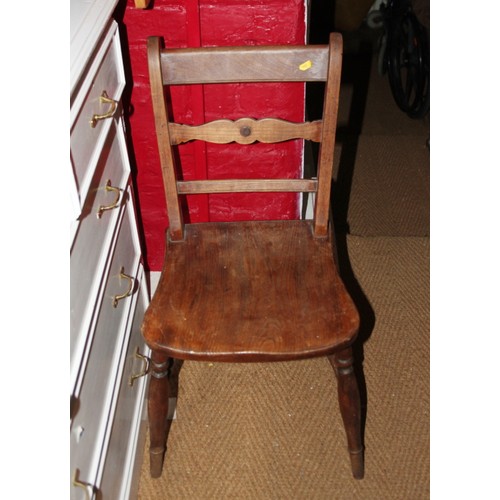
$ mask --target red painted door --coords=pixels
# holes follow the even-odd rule
[[[152,8],[146,10],[136,9],[132,0],[128,2],[124,16],[131,66],[132,89],[129,125],[135,161],[138,202],[144,233],[147,264],[151,271],[161,270],[164,248],[164,231],[168,226],[149,90],[146,49],[147,36],[163,36],[166,47],[286,44],[303,44],[305,40],[305,11],[304,0],[258,0],[250,2],[243,0],[155,0]],[[198,124],[218,118],[264,117],[269,116],[300,122],[304,116],[304,85],[295,83],[265,85],[257,84],[178,87],[171,93],[175,119],[190,124]],[[179,146],[179,154],[185,179],[198,178],[265,177],[299,177],[302,169],[303,145],[301,141],[291,141],[277,145],[256,144],[252,146],[192,143]],[[215,195],[198,195],[187,198],[190,222],[288,218],[297,218],[299,214],[299,195],[284,193]],[[180,105],[180,97],[187,97],[188,105]]]

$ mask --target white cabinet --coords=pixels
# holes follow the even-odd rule
[[[75,183],[77,187],[78,196],[77,205],[81,208],[89,191],[95,164],[100,153],[112,120],[98,118],[114,111],[116,115],[120,110],[116,108],[125,85],[125,81],[121,58],[120,42],[118,32],[114,26],[107,33],[96,55],[91,70],[84,79],[71,109],[72,128],[71,133],[71,158]]]
[[[137,307],[133,316],[131,333],[124,362],[115,415],[111,432],[107,456],[104,467],[100,490],[104,498],[115,499],[130,498],[137,490],[141,464],[136,455],[137,451],[142,452],[142,448],[138,451],[135,443],[144,442],[145,426],[141,426],[141,419],[145,389],[145,378],[140,376],[148,367],[148,360],[143,358],[143,342],[140,329],[145,311],[149,302],[145,287],[143,282],[142,292],[138,297]],[[129,439],[122,438],[129,435]]]
[[[110,17],[116,2],[71,1],[71,138],[70,267],[70,385],[71,407],[70,438],[70,497],[74,499],[99,498],[114,500],[134,498],[144,433],[144,396],[149,353],[140,335],[140,325],[149,300],[142,262],[129,164],[122,118],[121,96],[125,82],[119,35],[117,25]]]

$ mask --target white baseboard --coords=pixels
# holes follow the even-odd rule
[[[161,271],[157,271],[153,272],[150,272],[150,284],[151,290],[150,288],[151,298],[154,294],[156,289],[161,275]]]

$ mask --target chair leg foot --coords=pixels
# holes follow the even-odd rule
[[[363,450],[358,451],[360,452],[355,452],[349,451],[350,454],[351,468],[354,479],[363,479],[364,475],[364,455]]]
[[[162,473],[164,459],[166,448],[164,447],[162,448],[150,448],[149,457],[150,455],[150,474],[152,478],[157,478],[161,477]]]
[[[151,357],[151,375],[148,398],[148,414],[150,438],[150,471],[151,477],[156,478],[161,476],[166,448],[166,443],[168,427],[167,417],[168,413],[169,386],[168,371],[168,357],[159,352],[153,351]]]
[[[361,428],[361,408],[359,390],[353,366],[353,361],[352,350],[350,347],[340,352],[328,357],[334,369],[338,382],[338,393],[339,405],[347,438],[349,454],[350,454],[352,474],[357,479],[362,479],[364,476],[364,459]]]

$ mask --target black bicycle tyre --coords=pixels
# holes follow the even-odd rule
[[[427,32],[419,22],[411,11],[407,11],[400,18],[399,22],[391,22],[392,28],[390,34],[390,41],[387,48],[387,72],[392,93],[398,107],[411,118],[422,118],[429,110],[430,96],[429,87],[429,49]]]

